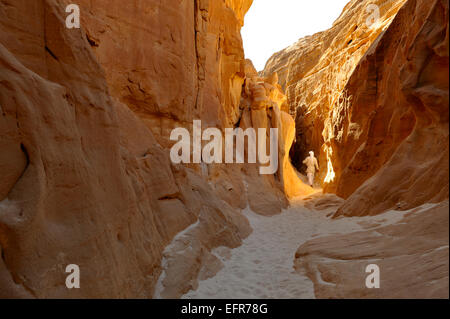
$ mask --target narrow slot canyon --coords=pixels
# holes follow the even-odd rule
[[[256,0],[127,0],[76,0],[81,26],[67,27],[68,0],[0,0],[0,298],[229,299],[449,298],[449,0],[349,0],[330,28],[300,38],[269,57],[264,66],[244,50],[242,30]],[[67,289],[67,265],[75,265],[82,275],[78,289]],[[368,267],[375,264],[381,275],[381,285],[375,289],[367,287]]]

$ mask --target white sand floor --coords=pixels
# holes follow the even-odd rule
[[[379,216],[358,218],[341,218],[333,220],[326,216],[333,210],[316,211],[308,210],[300,199],[293,202],[290,208],[286,210],[281,214],[270,217],[265,217],[254,213],[247,208],[244,212],[251,224],[253,231],[240,247],[231,250],[224,247],[217,248],[212,252],[223,262],[224,266],[214,277],[200,282],[197,290],[188,292],[182,298],[216,298],[220,299],[287,298],[305,299],[314,298],[313,283],[305,276],[294,271],[294,255],[298,248],[304,243],[310,239],[337,233],[347,233],[363,229],[361,223],[374,222],[382,225],[398,222],[408,212],[397,212],[393,211]]]

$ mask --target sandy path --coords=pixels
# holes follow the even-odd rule
[[[296,250],[305,242],[315,237],[324,236],[334,233],[346,233],[362,229],[361,222],[366,221],[387,222],[392,223],[402,218],[403,214],[395,213],[381,217],[347,218],[332,220],[326,216],[331,210],[317,211],[312,211],[306,208],[301,201],[297,200],[290,208],[279,215],[271,217],[260,216],[247,209],[243,212],[249,220],[254,231],[244,242],[242,246],[232,250],[222,247],[212,251],[222,260],[224,267],[214,277],[200,282],[197,290],[188,292],[182,298],[241,298],[245,299],[260,298],[314,298],[313,284],[307,277],[294,272],[293,263]]]

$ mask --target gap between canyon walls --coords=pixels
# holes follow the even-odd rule
[[[203,127],[234,128],[266,128],[268,133],[273,126],[280,131],[278,160],[281,166],[277,174],[264,176],[259,174],[257,164],[238,164],[186,165],[188,169],[208,186],[215,195],[204,195],[216,200],[214,210],[198,209],[209,202],[198,198],[197,207],[189,207],[188,195],[171,187],[160,196],[158,215],[164,227],[182,229],[191,223],[183,232],[182,240],[173,239],[171,249],[163,254],[164,271],[159,278],[156,295],[162,297],[177,297],[186,292],[197,284],[198,274],[206,271],[215,257],[210,253],[211,249],[219,245],[235,247],[248,235],[248,225],[239,212],[248,206],[257,213],[264,215],[276,215],[289,205],[285,193],[290,197],[312,193],[311,189],[299,180],[289,160],[289,150],[294,134],[294,121],[286,112],[286,98],[280,89],[276,77],[258,78],[250,61],[245,61],[240,30],[244,22],[244,16],[253,1],[245,0],[210,1],[177,3],[178,12],[173,10],[170,3],[155,3],[156,9],[145,11],[145,15],[131,8],[134,24],[144,20],[148,24],[148,15],[154,12],[155,24],[141,30],[129,25],[121,25],[121,21],[129,18],[127,10],[121,10],[117,19],[108,14],[99,21],[98,17],[88,15],[86,19],[87,31],[99,46],[92,48],[104,69],[112,95],[128,106],[145,124],[151,131],[160,145],[167,150],[174,144],[169,139],[171,130],[177,127],[184,127],[192,133],[192,120],[201,119]],[[135,37],[145,38],[149,46],[139,47],[140,54],[130,60],[109,61],[112,48],[120,57],[124,48],[135,46]],[[215,235],[211,224],[219,222],[221,218],[230,221],[223,231]],[[150,31],[159,27],[155,22],[160,22],[165,26],[160,33]],[[177,188],[184,188],[183,182],[177,181]],[[176,198],[169,196],[173,192],[182,194]],[[102,4],[91,4],[91,11]],[[185,250],[187,246],[191,247],[189,253]],[[214,227],[224,227],[218,223]],[[157,179],[163,183],[162,176]],[[124,42],[119,44],[117,38]]]
[[[300,171],[304,170],[302,162],[311,149],[318,155],[321,169],[319,177],[320,182],[325,186],[324,180],[330,181],[335,169],[336,164],[331,163],[332,149],[331,140],[335,137],[329,133],[337,118],[344,116],[342,109],[348,107],[352,97],[347,94],[346,85],[353,72],[370,47],[390,24],[406,0],[388,1],[349,1],[341,15],[333,24],[332,28],[301,39],[296,43],[272,56],[267,63],[261,75],[266,76],[274,72],[279,73],[280,83],[286,92],[290,111],[296,119],[296,141],[290,153],[294,164]],[[369,4],[378,6],[380,13],[380,17],[376,23],[368,25],[367,20],[371,12],[366,10]],[[361,129],[355,124],[351,129],[355,135],[360,134]],[[348,132],[338,132],[337,140]]]

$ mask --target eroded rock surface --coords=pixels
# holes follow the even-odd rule
[[[332,119],[333,126],[329,132],[334,152],[330,160],[337,169],[336,179],[324,189],[349,199],[337,213],[351,216],[369,214],[377,214],[391,208],[407,210],[429,202],[437,203],[449,197],[449,143],[448,119],[449,87],[448,1],[415,1],[410,1],[401,9],[389,28],[367,53],[356,68],[345,88],[348,95],[354,97],[349,109],[337,108]],[[411,16],[416,18],[411,23]]]
[[[178,233],[192,225],[195,233],[186,242],[193,250],[189,256],[180,255],[175,263],[188,265],[181,270],[182,275],[166,283],[168,297],[185,293],[186,283],[195,282],[209,250],[217,246],[237,247],[251,231],[247,219],[240,214],[239,208],[246,205],[246,197],[237,195],[232,200],[213,188],[202,175],[199,168],[171,164],[164,139],[168,137],[167,129],[179,122],[188,122],[197,116],[212,124],[234,123],[239,105],[245,65],[239,32],[243,16],[252,1],[171,1],[146,3],[139,1],[80,1],[82,29],[66,29],[65,22],[67,1],[1,1],[0,59],[1,63],[0,162],[1,183],[0,190],[0,287],[0,297],[70,298],[75,297],[151,298],[160,273],[163,251]],[[76,263],[81,269],[81,289],[67,290],[65,266]],[[246,193],[240,176],[226,192]],[[237,105],[231,102],[234,93]],[[236,82],[228,82],[234,76]]]
[[[439,204],[427,204],[408,213],[399,222],[386,226],[380,226],[376,224],[365,225],[367,230],[347,234],[327,236],[311,240],[301,246],[295,254],[295,268],[303,274],[306,269],[306,275],[314,282],[316,298],[448,298],[449,284],[449,270],[448,265],[449,245],[448,201]],[[366,273],[366,267],[373,264],[378,265],[380,273],[380,289],[367,289],[366,284],[366,278],[371,273]]]
[[[213,250],[239,247],[252,230],[242,211],[246,207],[273,220],[289,205],[288,198],[311,195],[305,206],[337,218],[380,214],[389,209],[410,210],[403,220],[388,226],[367,223],[364,231],[313,239],[298,249],[295,262],[299,271],[305,272],[314,283],[316,297],[448,297],[448,0],[399,0],[351,1],[330,30],[308,37],[271,58],[263,74],[258,74],[249,60],[245,61],[240,30],[252,0],[138,1],[79,0],[82,29],[66,29],[65,22],[67,0],[0,0],[0,297],[43,298],[121,298],[180,297],[198,286],[198,280],[212,278],[223,266]],[[179,126],[191,130],[194,119],[202,120],[203,127],[232,128],[278,128],[277,173],[261,176],[258,164],[172,164],[169,155],[171,129]],[[312,148],[320,157],[321,175],[328,196],[319,196],[299,179],[289,157],[290,151],[296,164]],[[361,269],[368,262],[379,262],[386,280],[382,290],[366,292]],[[71,263],[81,266],[81,289],[67,290],[65,267]],[[381,16],[375,24],[367,25],[367,4],[378,4]]]
[[[296,142],[291,153],[294,164],[301,170],[303,159],[308,156],[308,152],[312,150],[317,154],[321,171],[318,176],[321,182],[332,172],[328,160],[332,152],[330,148],[331,137],[326,135],[326,131],[333,127],[332,116],[334,110],[341,105],[347,105],[345,98],[344,89],[349,78],[361,59],[380,34],[387,29],[405,0],[363,0],[352,0],[346,6],[340,16],[330,29],[301,39],[291,46],[273,55],[267,63],[262,75],[266,76],[278,72],[281,86],[285,89],[291,114],[295,117],[297,130],[296,135]],[[380,17],[374,24],[371,17],[375,12],[369,8],[370,4],[378,6]],[[339,173],[339,168],[333,168],[335,173]]]
[[[346,200],[333,200],[338,206],[330,216],[336,218],[385,214],[388,210],[407,211],[432,205],[416,214],[412,213],[396,224],[390,226],[368,225],[369,230],[311,240],[301,246],[296,255],[297,270],[303,274],[304,269],[315,284],[315,295],[320,298],[448,298],[448,207],[449,185],[448,174],[449,152],[448,109],[449,97],[449,50],[448,1],[409,0],[405,1],[369,1],[380,6],[381,19],[369,29],[364,23],[368,1],[351,1],[330,30],[302,39],[296,44],[273,56],[263,74],[278,71],[282,82],[286,89],[291,112],[296,113],[297,125],[297,150],[307,151],[311,148],[320,152],[321,167],[328,167],[322,173],[324,192],[333,193]],[[365,289],[365,267],[373,262],[381,267],[382,289]],[[323,197],[309,204],[317,210],[332,204],[331,199]]]
[[[448,199],[448,3],[444,1],[351,1],[331,29],[299,40],[296,44],[274,55],[268,62],[263,74],[279,73],[281,85],[286,88],[289,107],[292,113],[296,115],[296,144],[292,151],[294,164],[298,165],[310,148],[319,154],[321,172],[319,176],[326,192],[333,193],[348,200],[339,213],[351,215],[377,214],[391,208],[409,209],[430,201],[436,202]],[[372,3],[380,9],[380,19],[372,24],[367,24]]]
[[[274,176],[270,175],[266,178],[273,179],[279,183],[283,192],[289,198],[308,195],[312,193],[313,189],[300,180],[294,167],[292,166],[289,152],[294,141],[295,133],[295,122],[291,115],[287,113],[288,109],[287,100],[279,83],[278,76],[276,72],[267,77],[259,77],[251,62],[247,60],[246,75],[241,101],[242,116],[240,126],[244,130],[252,126],[256,130],[260,128],[266,128],[268,136],[271,129],[277,129],[278,135],[278,153],[277,151],[279,169]],[[268,142],[265,148],[269,149],[270,146]]]

